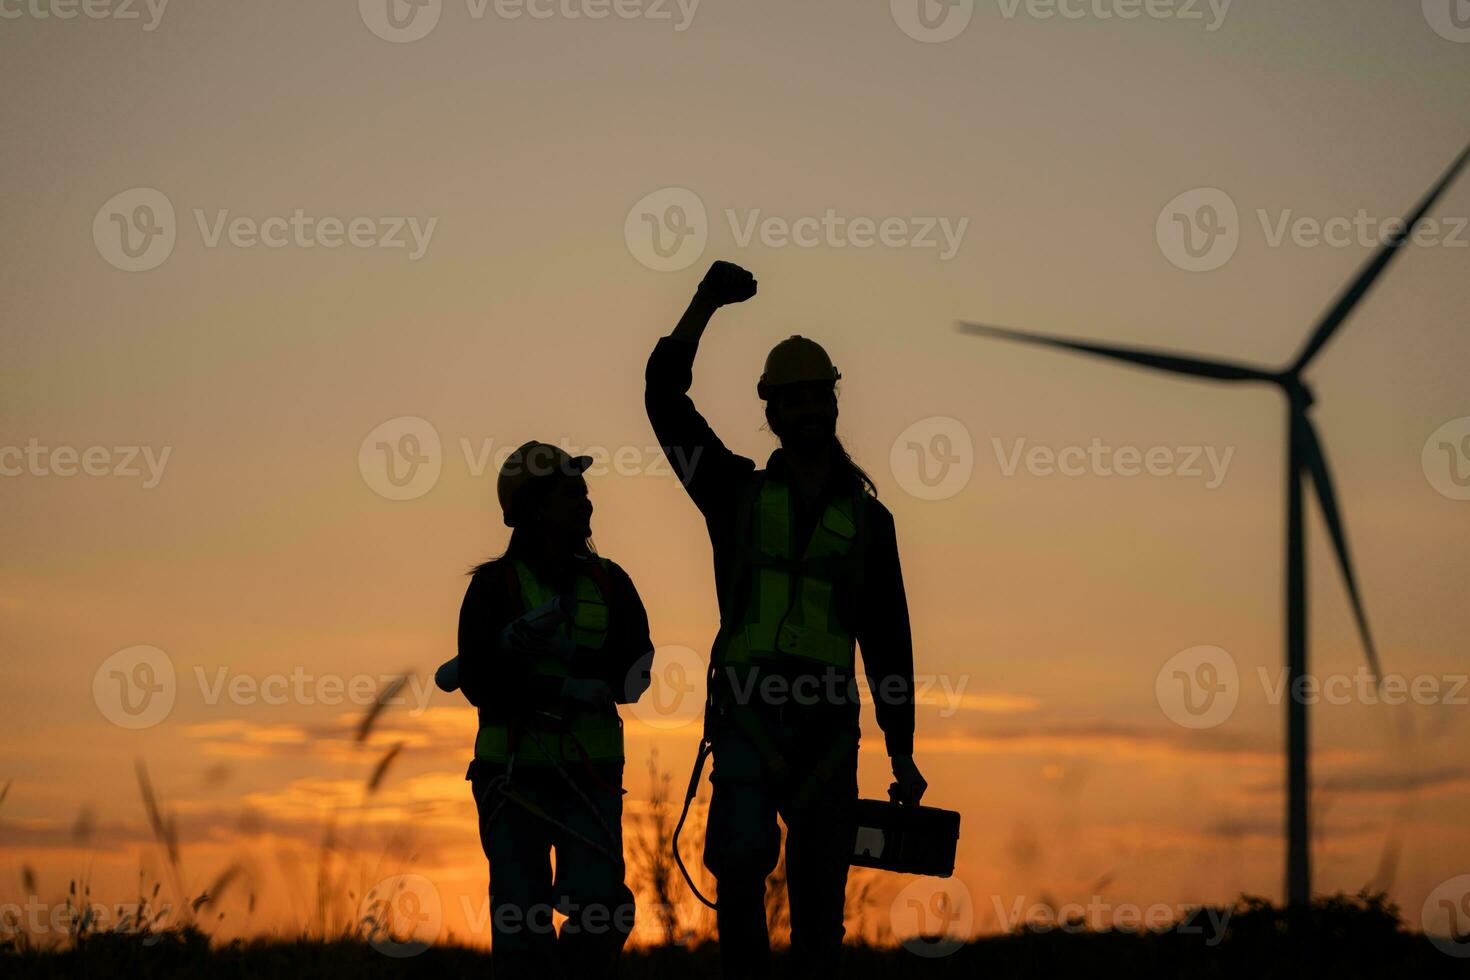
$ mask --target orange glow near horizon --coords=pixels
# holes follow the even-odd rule
[[[1191,383],[1066,354],[961,335],[958,319],[1282,365],[1370,252],[1371,242],[1310,245],[1299,223],[1402,215],[1470,138],[1470,48],[1426,21],[1418,4],[1227,5],[1223,21],[1038,18],[985,2],[953,40],[917,41],[884,5],[702,2],[685,28],[659,18],[474,18],[456,1],[423,39],[387,42],[349,4],[293,5],[287,14],[212,1],[168,6],[160,23],[24,17],[1,24],[0,163],[7,191],[0,410],[0,701],[8,723],[0,765],[0,903],[52,906],[80,879],[99,903],[136,901],[140,875],[166,899],[220,892],[200,915],[221,938],[345,923],[377,882],[408,873],[432,881],[454,940],[484,944],[486,870],[467,782],[475,711],[430,681],[452,651],[467,569],[506,546],[492,485],[502,456],[531,437],[594,453],[594,541],[629,572],[647,606],[658,651],[655,687],[626,719],[626,832],[641,909],[636,942],[658,937],[653,897],[632,845],[653,824],[660,771],[678,808],[700,733],[695,678],[718,625],[707,530],[658,449],[643,409],[643,366],[715,257],[739,262],[761,280],[757,298],[717,314],[695,364],[694,400],[729,446],[763,464],[773,447],[754,388],[766,350],[792,332],[820,339],[841,370],[839,434],[895,516],[921,683],[915,759],[931,785],[927,802],[964,813],[957,876],[967,933],[1003,932],[1022,914],[1071,902],[1174,908],[1282,893],[1284,790],[1282,666],[1283,406],[1275,390]],[[1427,895],[1470,867],[1465,760],[1470,506],[1453,481],[1470,471],[1468,178],[1437,205],[1438,239],[1409,247],[1311,368],[1310,379],[1385,672],[1426,693],[1395,706],[1362,693],[1362,654],[1320,513],[1308,508],[1311,672],[1332,687],[1312,713],[1316,891],[1388,890],[1417,929]],[[1239,244],[1227,262],[1198,272],[1164,244],[1170,201],[1216,189],[1237,209]],[[1239,701],[1212,725],[1189,727],[1170,715],[1171,657],[1206,646],[1229,654]],[[172,253],[146,272],[106,245],[112,199],[134,234],[163,212],[133,210],[140,187],[165,196],[174,215]],[[705,247],[682,266],[638,239],[639,212],[692,196],[704,212]],[[153,647],[173,682],[173,703],[148,725],[117,708],[117,692],[162,678],[110,657]],[[904,936],[902,876],[871,875],[873,905],[849,923],[877,942]],[[881,798],[889,780],[880,730],[863,708],[862,794]],[[177,841],[181,871],[171,870],[138,787],[141,761]],[[359,743],[358,726],[375,693],[404,673],[409,680]],[[303,245],[290,224],[299,210],[319,237],[341,220],[343,245]],[[385,477],[380,454],[403,451],[427,466]],[[319,878],[330,883],[330,918],[315,904]]]

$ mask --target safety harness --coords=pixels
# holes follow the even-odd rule
[[[867,507],[861,490],[828,501],[803,550],[797,554],[795,503],[790,485],[760,472],[747,484],[737,511],[736,556],[722,583],[724,620],[715,641],[708,679],[704,726],[681,813],[673,834],[673,857],[696,899],[712,909],[718,906],[699,891],[681,857],[677,843],[712,749],[712,718],[719,716],[740,730],[761,757],[778,796],[792,809],[803,809],[834,778],[838,767],[856,746],[857,732],[836,731],[829,750],[795,786],[791,769],[760,714],[721,687],[722,678],[752,691],[760,668],[804,666],[851,671],[855,665],[854,605],[860,592],[868,536],[866,532]]]
[[[613,854],[618,838],[587,795],[566,770],[564,763],[579,763],[594,784],[611,789],[596,771],[595,763],[625,760],[621,720],[615,711],[579,713],[569,719],[539,711],[534,724],[521,719],[508,723],[482,723],[476,735],[475,759],[506,766],[488,782],[487,789],[502,796],[485,819],[488,828],[507,803],[513,803],[618,864],[622,857]],[[568,619],[557,627],[558,639],[569,641],[574,653],[601,651],[606,642],[612,589],[606,558],[584,559],[573,584],[574,608]],[[511,785],[517,761],[528,767],[555,769],[598,822],[608,839],[606,847],[557,819]],[[521,614],[556,600],[557,593],[542,583],[523,561],[506,561],[506,586]],[[529,659],[533,675],[566,679],[571,657],[541,655]]]
[[[624,760],[622,724],[616,711],[578,713],[567,720],[543,714],[540,736],[528,743],[523,736],[532,727],[523,721],[481,724],[476,736],[475,759],[503,765],[518,757],[524,765],[553,765],[570,761],[607,762]],[[606,558],[579,559],[580,568],[574,582],[575,607],[567,621],[556,627],[559,639],[570,639],[576,653],[598,654],[606,644],[611,587]],[[522,560],[507,561],[506,585],[522,614],[557,599],[556,592],[542,583]],[[572,657],[543,655],[530,658],[530,670],[536,676],[566,679]]]
[[[855,642],[850,628],[851,608],[862,573],[859,525],[867,511],[859,493],[833,498],[825,507],[802,550],[797,551],[795,503],[790,485],[761,473],[748,483],[740,505],[736,539],[737,558],[727,577],[725,610],[741,618],[723,624],[715,646],[721,664],[739,668],[794,664],[852,670]]]

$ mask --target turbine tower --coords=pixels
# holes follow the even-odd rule
[[[1288,905],[1299,909],[1309,905],[1311,897],[1309,815],[1309,734],[1305,699],[1290,694],[1307,674],[1307,596],[1304,539],[1304,483],[1312,484],[1337,557],[1369,665],[1376,681],[1380,675],[1378,658],[1361,597],[1333,484],[1322,445],[1309,414],[1315,397],[1301,375],[1371,288],[1470,157],[1468,145],[1400,227],[1390,234],[1317,325],[1294,361],[1284,368],[1276,369],[1139,348],[1039,335],[995,326],[961,322],[958,327],[965,332],[1070,350],[1191,377],[1228,382],[1262,382],[1274,385],[1286,396],[1287,481],[1285,606],[1287,681],[1287,851],[1285,885]]]

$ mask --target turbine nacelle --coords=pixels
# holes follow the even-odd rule
[[[1304,412],[1315,404],[1317,399],[1313,391],[1307,383],[1298,376],[1293,374],[1284,374],[1279,382],[1293,408],[1297,411]]]

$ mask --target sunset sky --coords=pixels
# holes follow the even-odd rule
[[[659,704],[628,710],[628,837],[647,808],[651,751],[681,792],[700,732],[692,701],[660,715],[708,650],[717,622],[705,526],[658,450],[642,406],[643,365],[714,258],[738,261],[761,280],[758,298],[717,315],[696,362],[694,400],[731,448],[762,461],[772,448],[754,385],[769,346],[793,332],[820,339],[842,371],[840,434],[895,516],[925,697],[915,747],[932,803],[964,813],[955,886],[974,933],[999,931],[1017,905],[1227,903],[1243,892],[1281,898],[1284,843],[1282,640],[1283,401],[1272,389],[1193,383],[956,332],[961,318],[1281,365],[1369,253],[1384,220],[1406,213],[1470,139],[1470,33],[1434,0],[1154,3],[1166,16],[1119,17],[1129,0],[959,2],[948,40],[911,3],[625,0],[603,19],[596,0],[525,4],[431,1],[415,40],[383,18],[383,2],[134,4],[138,19],[49,16],[49,0],[0,0],[0,165],[6,232],[0,239],[0,703],[7,721],[0,759],[0,901],[23,901],[30,868],[47,903],[86,873],[100,901],[130,901],[140,868],[163,875],[134,763],[177,817],[188,889],[196,894],[236,859],[251,869],[225,900],[223,932],[300,927],[329,817],[370,856],[368,879],[409,872],[434,882],[455,937],[486,942],[466,914],[487,880],[464,770],[473,746],[474,709],[428,683],[453,646],[466,569],[505,547],[492,476],[508,449],[534,437],[610,459],[591,480],[596,546],[631,574],[652,618]],[[1470,580],[1469,177],[1440,200],[1437,231],[1404,253],[1309,372],[1384,670],[1436,693],[1396,708],[1351,695],[1313,708],[1316,890],[1388,887],[1414,925],[1430,892],[1470,868],[1466,582]],[[1365,662],[1318,514],[1309,508],[1312,673],[1351,678]],[[1208,728],[1171,721],[1172,657],[1218,647],[1235,667],[1236,708]],[[114,668],[137,680],[138,646],[161,650],[175,690],[172,707],[144,728],[119,725]],[[406,670],[415,676],[361,747],[352,742],[363,692]],[[879,730],[865,707],[861,789],[880,798],[889,779]],[[414,484],[388,480],[378,443],[421,454]],[[362,781],[397,742],[405,746],[369,799]],[[1203,259],[1171,236],[1225,232]],[[648,228],[683,248],[661,257]]]

